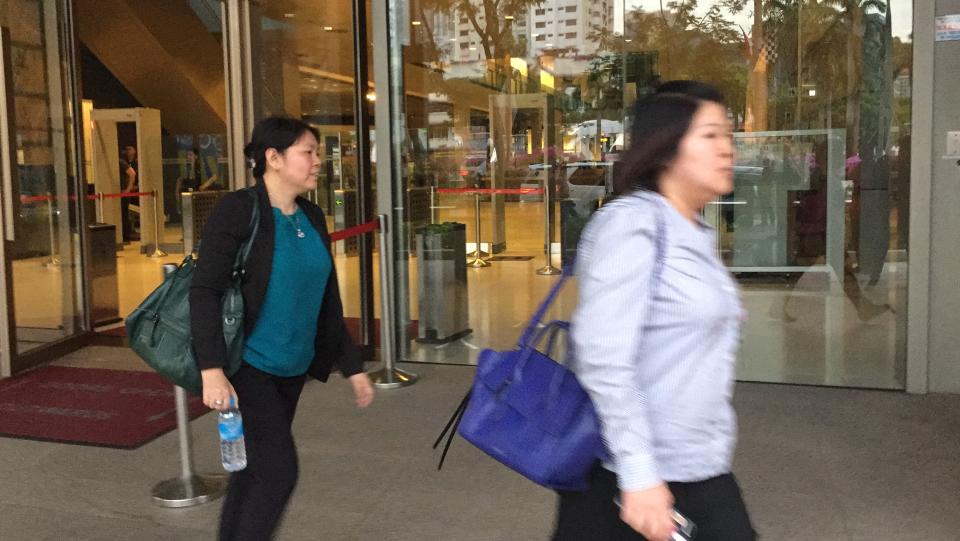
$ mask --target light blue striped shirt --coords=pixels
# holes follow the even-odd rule
[[[577,252],[578,304],[572,319],[570,366],[594,402],[612,459],[603,466],[617,474],[620,489],[630,491],[648,488],[662,481],[693,482],[730,472],[736,437],[736,419],[731,403],[735,371],[735,359],[743,310],[734,280],[716,254],[714,230],[700,220],[697,225],[682,216],[663,196],[650,192],[640,192],[617,199],[602,207],[585,227]],[[658,212],[665,240],[662,269],[656,282]]]

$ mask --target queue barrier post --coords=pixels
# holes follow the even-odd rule
[[[46,196],[48,220],[48,224],[50,248],[50,258],[42,264],[46,267],[53,267],[61,265],[61,260],[56,239],[56,235],[54,217],[53,195],[51,192],[47,192]]]
[[[474,192],[475,214],[475,231],[476,249],[467,256],[473,258],[466,265],[473,268],[484,268],[492,265],[486,258],[490,255],[481,249],[481,230],[480,207],[480,192]]]
[[[393,319],[392,292],[390,286],[388,263],[388,244],[389,228],[387,215],[381,214],[379,218],[379,271],[381,284],[380,291],[381,310],[380,341],[380,348],[382,367],[367,374],[377,389],[395,389],[412,385],[419,379],[418,375],[395,367],[396,362],[393,336],[390,331],[394,328]]]
[[[193,467],[192,436],[189,424],[187,391],[181,387],[175,385],[174,389],[181,470],[179,476],[159,482],[152,488],[152,502],[158,506],[170,508],[184,508],[206,503],[222,496],[226,488],[227,476],[223,474],[196,474]],[[177,264],[164,264],[163,271],[165,278],[177,269]]]
[[[104,223],[104,195],[102,192],[98,192],[94,195],[96,204],[95,208],[96,218],[96,223]]]
[[[154,258],[165,257],[169,254],[160,249],[160,216],[159,212],[160,212],[158,200],[158,193],[156,189],[149,193],[153,198],[154,230],[154,238],[155,250],[147,257]]]
[[[552,265],[553,232],[554,188],[555,184],[552,179],[554,168],[550,168],[546,170],[547,174],[544,179],[544,198],[545,254],[545,265],[535,271],[537,275],[557,275],[562,274],[562,271]]]

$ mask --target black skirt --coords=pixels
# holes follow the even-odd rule
[[[675,499],[675,508],[693,521],[697,526],[696,541],[753,541],[757,539],[738,485],[732,474],[726,474],[703,481],[690,483],[667,483]],[[646,541],[643,537],[619,518],[620,509],[613,499],[619,494],[616,476],[598,464],[591,474],[591,483],[589,489],[583,492],[560,492],[559,507],[553,541]]]

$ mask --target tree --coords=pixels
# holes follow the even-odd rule
[[[444,13],[452,16],[459,15],[467,18],[477,35],[486,60],[500,59],[509,54],[521,56],[527,52],[525,40],[517,39],[513,31],[513,21],[520,17],[525,16],[530,8],[542,4],[543,0],[428,0],[422,5],[426,10]],[[520,45],[523,50],[519,50]]]
[[[859,151],[859,120],[861,96],[860,94],[863,71],[863,46],[865,30],[865,15],[867,10],[871,8],[885,14],[887,10],[887,2],[880,0],[827,0],[827,3],[839,9],[837,22],[845,29],[847,37],[847,45],[846,49],[847,67],[846,102],[847,150],[849,155],[856,155]]]
[[[624,18],[624,37],[631,40],[620,47],[626,54],[641,53],[648,55],[655,51],[660,80],[681,79],[696,79],[711,83],[720,88],[726,97],[738,128],[745,117],[748,62],[744,57],[743,33],[726,16],[727,12],[735,14],[743,10],[747,0],[726,0],[717,2],[702,16],[697,15],[698,2],[694,0],[664,2],[659,10],[646,11],[639,9],[628,10]]]

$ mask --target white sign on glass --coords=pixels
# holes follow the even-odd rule
[[[949,41],[955,41],[960,40],[960,14],[936,17],[936,42]]]

